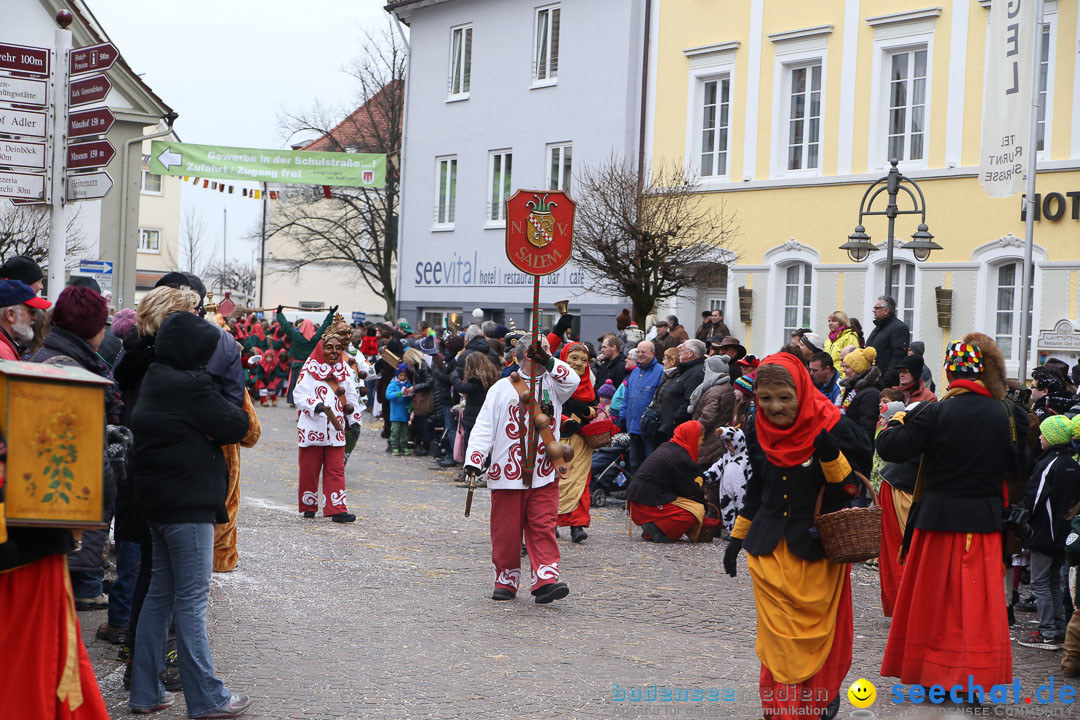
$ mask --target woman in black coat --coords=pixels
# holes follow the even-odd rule
[[[227,490],[225,458],[221,446],[242,441],[250,427],[247,414],[220,395],[205,368],[221,337],[217,327],[188,312],[169,314],[156,334],[155,361],[146,372],[131,423],[135,438],[136,499],[149,521],[153,545],[152,578],[137,628],[130,705],[132,711],[147,711],[169,706],[176,700],[165,691],[159,680],[170,619],[175,615],[179,662],[188,714],[195,718],[217,712],[241,712],[251,704],[247,697],[230,693],[213,673],[206,627],[206,614],[212,570],[215,522],[228,520],[225,505]]]
[[[702,425],[696,421],[687,421],[676,427],[671,440],[662,444],[647,457],[635,474],[627,493],[631,520],[642,528],[642,537],[649,541],[664,543],[676,541],[685,534],[696,540],[704,515],[704,494],[702,485],[694,480],[701,474],[698,467],[700,449],[703,443]]]

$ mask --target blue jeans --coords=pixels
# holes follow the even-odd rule
[[[70,576],[74,598],[87,599],[96,598],[103,593],[104,568],[94,568],[96,569],[81,571],[74,571],[70,572]]]
[[[206,626],[206,619],[214,546],[214,525],[210,523],[161,524],[151,522],[150,527],[153,544],[153,555],[151,583],[142,608],[137,629],[129,706],[133,709],[151,709],[162,702],[165,690],[159,678],[164,665],[165,645],[171,617],[175,610],[175,621],[179,669],[189,716],[198,717],[221,707],[229,701],[230,693],[214,674]]]
[[[629,457],[630,473],[635,473],[643,462],[645,458],[655,450],[656,446],[653,438],[645,438],[641,435],[632,433],[628,435],[630,439]]]
[[[126,628],[130,620],[132,601],[135,582],[139,571],[140,549],[139,543],[127,541],[118,541],[116,545],[117,557],[116,565],[117,569],[117,579],[113,584],[109,594],[108,623],[115,627]]]

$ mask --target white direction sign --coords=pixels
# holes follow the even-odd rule
[[[17,110],[5,108],[0,108],[0,134],[7,134],[43,138],[47,137],[47,115],[43,112]]]
[[[47,82],[42,80],[4,76],[0,76],[0,102],[16,103],[28,105],[44,106],[47,101]]]
[[[32,200],[43,200],[45,196],[45,175],[4,171],[0,171],[0,197],[16,198]]]
[[[27,142],[8,140],[0,140],[0,166],[37,169],[44,170],[46,166],[46,143]]]
[[[71,201],[103,198],[109,191],[114,183],[108,172],[100,171],[97,172],[79,175],[67,175],[67,200]]]

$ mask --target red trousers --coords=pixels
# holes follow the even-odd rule
[[[677,541],[687,532],[693,529],[697,524],[697,519],[692,513],[673,504],[669,504],[661,506],[649,506],[629,501],[631,521],[636,525],[640,526],[652,522],[672,541]]]
[[[102,698],[88,654],[82,640],[70,588],[66,581],[68,575],[67,558],[63,555],[50,555],[34,563],[0,574],[0,639],[0,717],[42,720],[108,720],[109,716]],[[57,696],[69,651],[74,670],[73,680],[81,691],[82,703],[72,710],[72,694],[61,702]],[[68,648],[68,637],[73,637],[76,647]]]
[[[589,527],[590,523],[591,492],[588,484],[586,484],[578,504],[571,512],[557,515],[557,526]]]
[[[299,448],[299,508],[301,512],[317,510],[320,470],[322,475],[323,494],[325,499],[323,511],[324,517],[347,512],[344,468],[344,446],[309,446]]]
[[[557,582],[559,578],[558,566],[560,555],[554,535],[559,497],[557,481],[539,488],[492,490],[490,521],[495,588],[504,588],[516,593],[520,582],[521,544],[524,539],[531,566],[531,589],[534,593],[543,586]]]

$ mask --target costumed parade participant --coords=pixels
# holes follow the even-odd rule
[[[648,456],[634,475],[627,493],[631,521],[642,529],[642,538],[652,542],[665,543],[677,541],[685,534],[692,540],[697,540],[705,514],[703,483],[694,480],[699,476],[699,454],[704,441],[701,423],[691,420],[676,426],[671,440],[662,444]]]
[[[738,553],[745,547],[757,613],[756,651],[762,665],[758,690],[766,718],[822,713],[828,719],[836,716],[839,706],[839,689],[852,661],[853,623],[849,565],[830,563],[813,526],[815,501],[824,484],[823,513],[841,510],[857,494],[859,481],[851,468],[869,475],[872,453],[868,437],[815,387],[804,364],[792,354],[778,353],[763,359],[755,375],[757,411],[747,433],[752,472],[724,558],[724,569],[734,578]]]
[[[557,527],[571,526],[571,540],[578,544],[588,537],[586,529],[590,523],[590,506],[591,498],[589,487],[593,450],[587,444],[582,432],[584,425],[596,416],[596,398],[593,375],[589,365],[588,349],[582,344],[577,342],[564,345],[559,357],[571,367],[580,379],[579,385],[569,399],[564,402],[562,410],[563,414],[559,438],[574,450],[573,458],[567,463],[568,475],[559,480],[559,501]]]
[[[288,374],[286,370],[283,374],[279,360],[279,351],[271,349],[263,350],[263,354],[256,371],[256,388],[261,407],[266,407],[268,397],[274,407],[276,407],[280,388],[283,383],[287,382]]]
[[[1006,473],[1026,472],[1028,419],[1025,410],[1004,400],[1004,360],[996,343],[985,335],[973,333],[947,347],[945,363],[948,390],[938,403],[923,403],[904,413],[897,413],[878,436],[877,451],[885,461],[899,463],[924,455],[908,520],[910,539],[881,670],[882,677],[897,677],[906,684],[951,686],[977,684],[984,688],[1013,682],[1012,661],[1006,604],[1001,597],[1004,577],[1002,535]]]
[[[559,550],[554,536],[558,506],[558,478],[554,463],[547,455],[541,433],[537,432],[536,462],[532,478],[528,483],[522,474],[524,459],[522,438],[527,438],[531,421],[523,422],[520,396],[512,377],[500,379],[491,386],[471,432],[466,453],[466,472],[478,475],[490,453],[490,462],[486,477],[491,493],[490,526],[495,585],[492,600],[512,600],[520,584],[521,546],[523,535],[531,568],[531,590],[537,604],[546,604],[569,594],[567,584],[559,580]],[[552,433],[558,436],[563,404],[579,386],[580,378],[568,364],[552,357],[547,339],[543,338],[530,349],[523,340],[515,344],[515,356],[520,368],[518,381],[527,393],[531,376],[536,378],[535,399],[542,413],[550,419]]]
[[[291,408],[299,404],[295,402],[294,389],[299,379],[300,372],[306,361],[323,335],[333,322],[337,306],[332,307],[321,325],[316,329],[314,325],[310,320],[304,319],[298,328],[294,328],[283,313],[283,305],[278,305],[275,315],[276,320],[283,331],[288,344],[291,370],[287,393],[287,400]]]
[[[704,475],[708,483],[716,488],[717,505],[724,529],[728,534],[733,529],[737,514],[742,505],[751,471],[745,433],[737,427],[723,427],[715,430],[726,446],[726,451],[710,468]]]
[[[297,423],[299,450],[299,508],[305,518],[314,518],[318,507],[319,477],[322,472],[323,514],[338,523],[355,522],[355,515],[348,512],[346,504],[344,461],[347,428],[358,427],[352,429],[358,433],[361,408],[352,372],[342,360],[344,344],[338,332],[329,327],[301,368],[293,395],[299,410]]]

